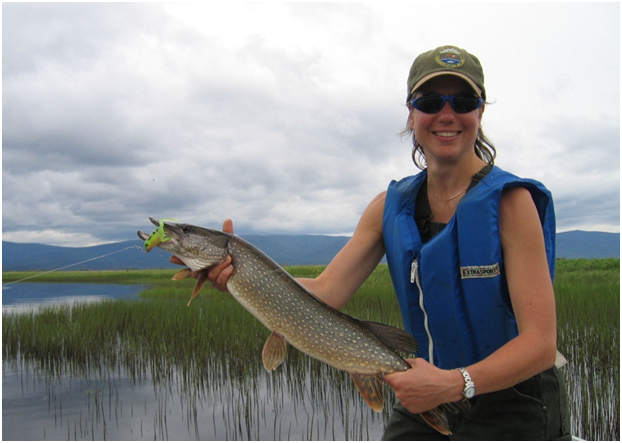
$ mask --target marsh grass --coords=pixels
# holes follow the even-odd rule
[[[619,379],[619,366],[620,276],[619,259],[604,259],[600,260],[558,260],[555,282],[558,322],[558,347],[570,363],[562,370],[566,377],[569,402],[573,419],[571,423],[573,434],[589,440],[618,440],[620,435],[619,426]]]
[[[377,439],[393,399],[392,394],[387,395],[385,413],[379,416],[371,414],[346,374],[313,360],[289,347],[286,361],[277,371],[265,375],[260,356],[268,331],[229,295],[206,288],[188,310],[186,304],[192,289],[193,281],[169,281],[174,270],[129,271],[60,272],[46,275],[45,281],[81,281],[113,283],[138,283],[149,286],[141,293],[141,299],[108,301],[97,304],[46,308],[34,314],[3,314],[3,354],[6,362],[21,371],[34,371],[47,377],[50,384],[63,377],[98,377],[106,381],[123,372],[134,382],[150,380],[156,391],[161,392],[156,420],[147,438],[177,438],[168,434],[167,415],[170,390],[174,390],[181,399],[188,426],[199,439],[199,422],[206,419],[197,417],[197,405],[217,401],[212,413],[214,425],[225,429],[224,439],[265,439],[259,428],[270,427],[270,437],[276,439]],[[559,260],[555,285],[558,315],[559,347],[570,363],[564,370],[571,405],[573,434],[588,439],[619,440],[619,260]],[[380,265],[343,310],[356,317],[401,326],[402,322],[386,265]],[[91,416],[67,434],[79,438],[106,438],[114,412],[115,387],[109,382],[108,387],[90,398],[88,406]],[[288,267],[294,276],[312,277],[320,273],[323,267]],[[24,273],[3,273],[4,282],[24,278]],[[102,409],[102,395],[108,395],[108,413]],[[292,413],[298,428],[286,425]],[[268,401],[272,409],[266,413],[264,400]]]
[[[154,269],[144,269],[142,270],[118,270],[82,271],[57,271],[53,272],[45,271],[10,271],[2,273],[3,285],[18,281],[27,278],[29,282],[63,282],[78,283],[82,282],[95,283],[149,284],[150,283],[159,283],[170,281],[170,277],[174,273],[173,269],[164,270]]]

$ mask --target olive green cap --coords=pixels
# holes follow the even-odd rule
[[[420,54],[414,61],[411,67],[407,84],[407,98],[410,98],[413,93],[424,83],[435,77],[443,75],[454,75],[466,81],[480,97],[485,99],[484,78],[483,70],[477,57],[469,53],[465,50],[451,45],[446,45]]]

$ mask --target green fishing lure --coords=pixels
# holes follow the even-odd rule
[[[152,248],[162,243],[170,240],[171,238],[167,236],[164,230],[164,225],[165,221],[174,221],[171,219],[162,219],[159,221],[159,225],[144,242],[145,249],[149,252]]]

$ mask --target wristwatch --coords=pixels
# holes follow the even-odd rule
[[[475,394],[475,385],[471,378],[469,372],[463,367],[458,369],[462,374],[465,383],[463,393],[464,398],[468,399],[472,398]]]

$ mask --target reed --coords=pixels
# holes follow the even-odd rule
[[[558,323],[558,347],[568,360],[568,365],[563,370],[566,380],[571,413],[573,419],[571,423],[573,434],[591,440],[602,440],[619,439],[619,366],[620,276],[619,259],[603,259],[601,260],[558,260],[557,265],[557,272],[555,283]]]
[[[244,439],[376,439],[389,414],[371,414],[346,374],[309,358],[289,346],[287,360],[276,372],[265,374],[259,353],[269,332],[229,295],[207,288],[189,309],[186,304],[192,289],[193,281],[169,281],[174,270],[59,272],[44,276],[46,281],[81,281],[115,283],[139,283],[147,286],[139,300],[108,301],[96,304],[48,308],[34,314],[3,314],[3,355],[6,363],[23,372],[33,371],[48,378],[51,387],[63,377],[97,377],[108,382],[108,386],[90,397],[87,410],[91,414],[68,428],[67,435],[79,438],[110,438],[111,423],[118,412],[111,405],[116,395],[112,377],[123,373],[136,382],[150,380],[157,392],[162,392],[152,430],[140,429],[141,438],[169,438],[166,411],[171,409],[169,391],[174,390],[181,400],[183,412],[195,438]],[[570,363],[564,370],[571,405],[573,433],[587,439],[619,439],[619,260],[558,260],[555,285],[560,348]],[[355,317],[402,326],[402,321],[386,265],[380,265],[343,310]],[[211,420],[222,435],[205,435],[196,411],[201,404],[213,404]],[[320,273],[323,267],[288,267],[292,275],[312,277]],[[4,282],[29,276],[23,273],[3,273]],[[109,409],[102,407],[104,392],[108,395]],[[385,412],[394,398],[389,394]],[[273,408],[266,412],[265,401]]]

